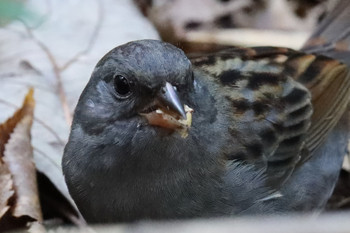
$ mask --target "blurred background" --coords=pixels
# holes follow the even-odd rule
[[[144,0],[135,0],[143,14],[151,21],[158,31],[163,40],[174,43],[181,43],[189,46],[191,52],[193,48],[190,44],[197,43],[205,44],[234,45],[246,45],[244,46],[265,45],[286,46],[295,48],[299,48],[312,30],[322,19],[337,1],[317,0],[232,0],[196,0],[192,1],[180,0],[156,0],[152,1]],[[258,32],[253,29],[259,29]]]

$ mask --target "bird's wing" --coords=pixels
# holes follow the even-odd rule
[[[308,149],[311,152],[315,151],[320,145],[338,122],[348,105],[350,98],[350,77],[349,68],[344,64],[336,60],[320,55],[307,55],[299,56],[295,55],[290,57],[286,62],[286,66],[295,80],[301,83],[309,89],[312,97],[313,113],[311,121],[312,123],[310,128],[307,133],[307,136],[305,141]]]
[[[313,98],[314,112],[312,121],[315,122],[312,126],[309,134],[307,144],[311,150],[316,149],[327,135],[333,128],[340,118],[350,99],[349,94],[349,87],[350,77],[345,67],[340,66],[337,61],[328,60],[319,55],[316,60],[311,60],[313,69],[309,69],[316,74],[312,76],[312,80],[308,80],[305,74],[301,75],[296,74],[296,78],[306,85],[310,89],[313,94]],[[334,7],[326,16],[316,28],[301,50],[307,53],[313,53],[327,56],[340,61],[350,67],[350,2],[346,0],[333,1]],[[300,63],[304,61],[298,61],[295,63]]]
[[[203,56],[191,59],[194,67],[207,73],[223,86],[223,92],[228,93],[227,97],[232,103],[234,115],[233,124],[230,130],[233,135],[239,135],[240,141],[237,147],[237,153],[229,154],[233,159],[237,158],[252,161],[262,161],[267,168],[267,173],[273,173],[276,180],[271,183],[277,183],[289,176],[298,162],[303,161],[310,156],[315,149],[320,145],[328,133],[334,126],[343,113],[348,102],[350,89],[350,78],[346,78],[348,71],[347,67],[341,63],[330,58],[308,54],[284,48],[263,47],[255,48],[242,48],[227,50],[211,55]]]
[[[341,61],[350,66],[350,4],[348,0],[340,0],[338,1],[330,1],[330,3],[334,5],[334,7],[319,24],[314,31],[311,36],[306,42],[301,50],[308,53],[315,53],[325,55]]]

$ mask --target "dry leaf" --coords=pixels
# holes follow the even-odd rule
[[[0,207],[0,220],[2,217],[7,211],[10,207],[8,204],[9,200],[12,196],[14,193],[13,187],[13,183],[11,175],[6,165],[0,160]]]
[[[33,98],[33,89],[30,89],[21,108],[15,112],[15,114],[0,126],[1,144],[1,154],[0,154],[3,177],[6,178],[5,187],[0,186],[1,190],[0,195],[9,198],[9,193],[14,194],[10,203],[8,202],[6,207],[2,210],[3,215],[7,209],[7,214],[6,218],[0,219],[0,223],[2,220],[2,226],[14,224],[18,227],[29,221],[42,221],[42,217],[37,187],[36,170],[33,161],[33,153],[31,145],[31,139],[30,132],[32,124],[35,102]],[[25,216],[25,220],[20,218]]]
[[[11,198],[14,193],[13,184],[13,179],[10,171],[8,167],[8,164],[4,163],[4,155],[5,145],[7,144],[11,134],[14,130],[19,121],[27,114],[31,115],[33,110],[33,98],[32,100],[33,91],[31,90],[26,99],[23,107],[19,110],[10,118],[4,123],[0,125],[0,191],[1,189],[0,196],[0,219],[7,211],[10,207],[8,204],[9,199]]]
[[[37,221],[42,221],[40,206],[37,188],[36,171],[33,159],[33,153],[31,143],[30,131],[32,124],[34,105],[33,92],[32,89],[27,96],[24,104],[21,110],[25,113],[16,126],[7,143],[5,146],[5,150],[3,160],[8,167],[12,175],[13,179],[16,196],[15,206],[12,212],[14,217],[29,216]]]

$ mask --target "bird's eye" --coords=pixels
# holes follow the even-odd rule
[[[115,75],[114,80],[114,87],[116,91],[120,96],[124,97],[128,96],[131,92],[131,90],[132,82],[131,82],[125,77],[121,75]]]

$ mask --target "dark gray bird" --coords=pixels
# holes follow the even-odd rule
[[[124,222],[145,219],[170,219],[224,216],[250,214],[275,214],[301,210],[308,211],[322,209],[331,194],[340,170],[348,138],[347,118],[343,117],[350,98],[350,80],[348,66],[339,61],[319,54],[326,53],[330,48],[320,49],[318,55],[281,48],[270,47],[230,49],[189,60],[181,50],[169,44],[154,40],[143,40],[128,43],[113,49],[100,60],[80,98],[76,108],[69,141],[65,149],[62,165],[69,190],[83,216],[90,222]],[[311,40],[308,49],[315,49]],[[346,36],[340,39],[350,39]]]

